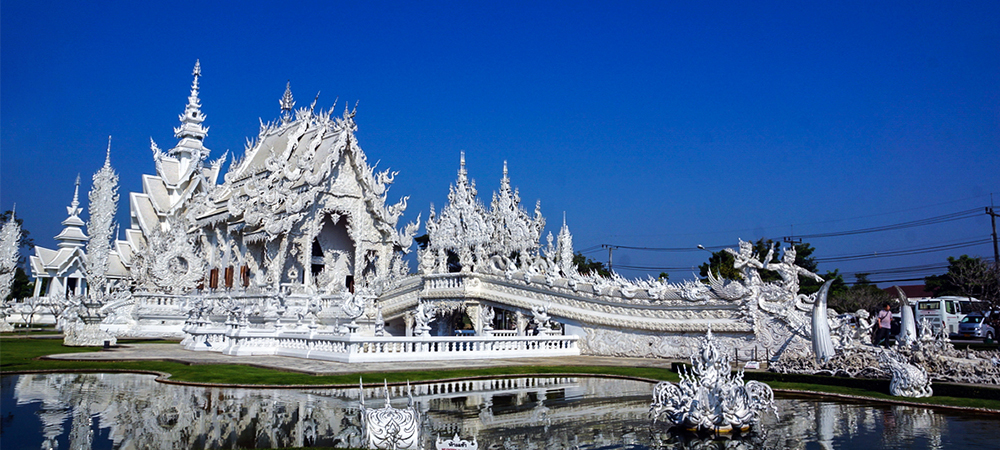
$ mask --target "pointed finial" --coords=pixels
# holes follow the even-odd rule
[[[106,154],[106,157],[105,166],[110,166],[110,158],[111,144],[112,136],[110,135],[109,134],[108,143]]]
[[[310,111],[314,111],[314,109],[321,91],[318,91],[313,101],[310,106]]]
[[[286,89],[283,96],[279,101],[280,106],[282,111],[282,118],[283,122],[287,123],[291,121],[291,111],[294,106],[295,102],[293,98],[292,93],[290,89],[290,79],[286,85]]]
[[[466,166],[465,152],[464,151],[460,151],[460,165],[459,174],[460,178],[464,179],[467,175]]]
[[[386,401],[385,405],[387,408],[391,406],[390,400],[390,396],[389,391],[387,385],[387,380],[384,379],[384,388],[386,397]]]
[[[196,64],[195,65],[192,73],[193,79],[191,90],[191,97],[197,98],[199,87],[199,83],[198,85],[200,74],[201,76],[200,60],[196,60]]]
[[[564,211],[563,214],[563,225],[565,228],[566,224],[566,211]]]
[[[73,199],[70,206],[66,208],[69,216],[76,216],[82,211],[79,207],[79,200],[78,196],[80,183],[80,176],[78,172],[75,183],[75,187]]]
[[[78,193],[80,184],[80,175],[78,172],[78,174],[75,181],[75,189],[72,204],[75,207],[79,205],[78,197]]]
[[[503,174],[504,178],[507,178],[508,176],[508,169],[507,162],[508,161],[504,160],[503,165]]]

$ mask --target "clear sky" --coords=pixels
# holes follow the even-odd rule
[[[829,233],[892,225],[978,209],[967,218],[874,233],[806,239],[816,247],[821,271],[876,272],[875,281],[939,274],[947,256],[966,253],[992,258],[989,217],[982,210],[1000,195],[1000,2],[467,2],[111,2],[4,1],[0,19],[0,209],[16,208],[37,244],[54,248],[78,172],[82,175],[81,198],[89,191],[90,177],[103,163],[108,134],[113,136],[111,160],[120,177],[119,221],[128,226],[127,192],[141,190],[140,174],[154,173],[149,138],[165,149],[177,143],[172,133],[186,102],[195,59],[202,62],[201,96],[212,160],[227,151],[242,155],[246,139],[257,135],[260,122],[279,118],[279,100],[289,80],[299,106],[306,106],[320,92],[317,108],[358,104],[358,140],[370,160],[400,171],[388,200],[411,196],[403,222],[444,204],[462,151],[485,204],[497,188],[505,159],[527,210],[539,199],[550,231],[557,232],[565,212],[577,249],[596,259],[608,259],[601,245],[689,249],[678,253],[615,249],[615,268],[628,277],[669,271],[672,280],[689,279],[708,255],[694,247],[734,246],[738,239]],[[914,253],[898,257],[852,258],[893,252]],[[931,266],[892,274],[887,270]]]

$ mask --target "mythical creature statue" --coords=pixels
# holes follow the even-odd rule
[[[681,382],[675,383],[665,381],[657,384],[653,391],[653,401],[650,410],[654,423],[661,419],[673,425],[687,429],[718,432],[731,432],[746,429],[759,422],[761,412],[771,409],[776,414],[771,387],[754,380],[744,383],[742,370],[735,375],[731,374],[729,355],[732,351],[722,351],[716,346],[710,329],[702,341],[700,350],[691,355],[692,371],[680,373]]]
[[[551,317],[548,313],[549,305],[543,307],[539,306],[533,306],[532,308],[533,320],[538,328],[539,332],[542,332],[550,330],[549,323]]]
[[[415,321],[414,330],[414,335],[419,336],[429,336],[430,327],[429,323],[435,319],[435,312],[433,308],[427,308],[424,303],[418,303],[418,304],[413,316]]]
[[[346,316],[354,321],[364,313],[365,303],[364,299],[360,293],[351,293],[346,287],[341,291],[341,295],[344,300],[342,304],[342,308]]]
[[[375,328],[374,335],[379,337],[385,335],[385,322],[381,310],[381,306],[377,306],[376,311],[375,324]]]
[[[888,350],[879,352],[879,363],[891,372],[890,393],[895,396],[919,398],[932,396],[931,379],[926,369],[908,362],[905,357],[898,352]]]
[[[480,312],[480,318],[482,325],[483,333],[487,333],[493,330],[493,321],[495,317],[495,312],[491,306],[484,306]]]

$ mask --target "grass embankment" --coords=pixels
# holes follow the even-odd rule
[[[664,368],[605,366],[515,366],[473,369],[396,371],[392,372],[321,376],[242,365],[195,365],[169,361],[69,361],[37,359],[49,354],[101,351],[97,348],[65,347],[58,339],[0,338],[0,372],[39,371],[151,371],[169,373],[171,381],[213,384],[290,386],[356,385],[360,376],[366,384],[412,382],[478,377],[563,374],[620,376],[656,380],[679,381],[678,373]],[[816,392],[865,398],[877,401],[903,401],[929,405],[981,408],[1000,411],[1000,388],[935,383],[934,388],[938,395],[922,399],[902,399],[888,394],[888,380],[858,380],[849,378],[803,375],[785,375],[762,372],[747,372],[744,378],[764,381],[775,389]],[[119,345],[140,345],[146,342],[165,342],[161,341],[138,341],[120,340]]]

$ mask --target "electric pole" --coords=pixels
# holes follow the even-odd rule
[[[608,262],[608,271],[611,272],[612,270],[612,250],[619,247],[608,244],[602,244],[602,248],[607,248],[609,253]]]
[[[992,236],[993,242],[994,258],[995,264],[1000,265],[1000,251],[998,251],[998,238],[996,224],[996,219],[998,214],[995,211],[994,206],[985,208],[985,213],[991,216],[992,228]]]

